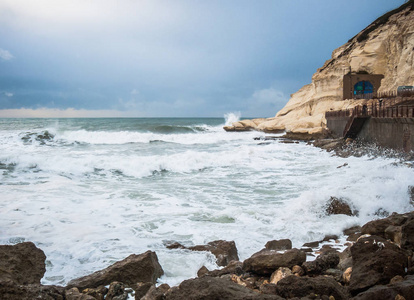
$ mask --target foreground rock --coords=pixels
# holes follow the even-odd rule
[[[286,267],[291,268],[296,265],[300,265],[306,261],[306,253],[297,249],[293,249],[289,250],[284,253],[279,253],[272,250],[265,249],[254,254],[248,259],[243,262],[243,270],[247,272],[251,272],[262,275],[267,275],[269,276],[276,270],[280,267]]]
[[[333,296],[335,300],[349,299],[349,295],[346,289],[334,280],[333,278],[320,276],[312,278],[310,277],[299,277],[292,275],[280,280],[276,286],[276,290],[277,294],[285,298],[302,297],[308,297],[312,296],[315,297],[315,295],[328,297]]]
[[[5,300],[17,300],[15,299],[24,300],[42,299],[51,300],[64,300],[65,291],[63,287],[49,286],[45,286],[37,284],[33,284],[23,285],[16,284],[10,281],[6,282],[2,281],[4,282],[0,282],[0,299]]]
[[[0,281],[11,281],[17,284],[23,285],[30,284],[39,284],[46,270],[45,262],[46,256],[42,250],[38,248],[31,242],[26,242],[14,245],[0,245]]]
[[[174,243],[166,246],[170,249],[186,249],[194,251],[208,251],[215,255],[217,259],[217,265],[222,266],[226,266],[232,261],[239,261],[238,252],[234,241],[217,240],[211,242],[206,245],[199,245],[190,247],[186,247],[178,243]]]
[[[395,283],[387,285],[381,285],[373,287],[366,291],[359,294],[352,299],[359,300],[379,300],[398,299],[402,300],[404,299],[408,300],[413,299],[414,295],[414,275],[410,275],[405,277],[402,281]]]
[[[288,250],[292,249],[292,242],[288,239],[283,239],[279,240],[276,240],[268,241],[265,246],[266,249],[271,250],[281,251],[282,250]]]
[[[411,213],[401,214],[393,214],[387,218],[376,220],[369,222],[363,226],[361,230],[362,234],[368,234],[380,236],[389,239],[404,249],[409,250],[414,250],[414,215],[411,211]]]
[[[208,299],[239,300],[247,299],[251,300],[260,299],[264,300],[269,299],[281,300],[282,298],[276,295],[262,295],[247,288],[237,284],[228,279],[222,278],[207,277],[200,278],[183,281],[178,287],[171,289],[165,293],[164,299],[169,300],[181,300],[185,299],[200,300]]]
[[[408,257],[407,253],[396,245],[378,236],[371,236],[367,237],[362,237],[351,247],[351,251],[353,262],[353,266],[349,289],[352,294],[355,295],[375,285],[379,285],[388,284],[393,277],[399,275],[403,275],[404,277],[408,262]]]
[[[325,271],[329,269],[335,268],[338,266],[340,259],[338,254],[333,252],[327,252],[329,253],[324,253],[320,255],[313,261],[304,262],[302,266],[306,273],[310,275],[321,274]]]
[[[164,274],[163,270],[158,261],[156,253],[151,251],[148,251],[139,255],[132,254],[125,259],[114,264],[104,269],[83,277],[73,280],[68,283],[68,287],[76,287],[82,290],[86,288],[95,288],[104,285],[108,285],[115,281],[118,281],[128,285],[132,285],[141,282],[148,282],[155,283],[157,279]]]

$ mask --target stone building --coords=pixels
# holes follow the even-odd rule
[[[343,99],[349,99],[370,98],[376,94],[381,84],[381,80],[385,77],[380,74],[350,73],[343,76]]]

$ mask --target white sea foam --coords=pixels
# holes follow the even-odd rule
[[[125,123],[116,130],[88,130],[61,122],[57,124],[48,122],[43,126],[14,129],[0,131],[0,242],[12,244],[24,240],[32,241],[45,251],[48,261],[47,270],[43,283],[64,285],[71,279],[100,269],[133,253],[141,253],[150,249],[156,252],[166,274],[159,280],[173,285],[193,276],[203,264],[210,268],[217,267],[211,254],[181,250],[167,250],[163,244],[168,241],[177,241],[186,245],[203,244],[218,239],[235,240],[242,261],[261,249],[268,240],[290,238],[297,248],[305,242],[322,239],[325,234],[340,234],[343,229],[375,218],[378,210],[401,213],[411,210],[407,189],[412,183],[413,169],[392,159],[362,157],[339,158],[305,144],[287,144],[253,140],[259,133],[226,133],[216,124],[206,124],[198,133],[164,134],[134,130],[124,130]],[[359,216],[351,217],[342,215],[328,216],[324,213],[325,205],[331,196],[343,198],[359,211]],[[21,138],[28,132],[40,134],[46,130],[55,136],[45,144],[35,138],[26,142]]]
[[[240,120],[241,114],[240,112],[231,112],[233,113],[228,113],[224,115],[225,121],[225,126],[229,126],[233,124],[231,123],[238,122]]]

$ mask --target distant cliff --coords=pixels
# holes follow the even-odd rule
[[[257,130],[268,132],[280,132],[284,131],[303,136],[317,136],[323,134],[326,127],[325,111],[338,110],[352,107],[361,103],[360,100],[343,100],[343,76],[350,72],[355,73],[381,74],[385,76],[381,82],[381,86],[378,92],[395,91],[400,85],[414,85],[414,0],[412,0],[398,8],[383,15],[342,46],[333,51],[332,56],[312,77],[312,82],[293,94],[284,108],[278,112],[274,118],[264,119],[244,120],[224,128],[229,131]]]

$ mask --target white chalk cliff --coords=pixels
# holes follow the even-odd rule
[[[400,7],[380,17],[344,45],[333,51],[332,56],[312,77],[312,82],[293,94],[284,108],[277,113],[275,117],[266,119],[242,120],[224,128],[229,131],[257,130],[268,132],[278,132],[285,131],[295,134],[317,136],[323,133],[326,127],[325,111],[350,108],[361,103],[360,100],[343,100],[343,76],[351,71],[357,73],[384,74],[379,92],[395,91],[400,85],[414,85],[414,1],[410,1]]]

